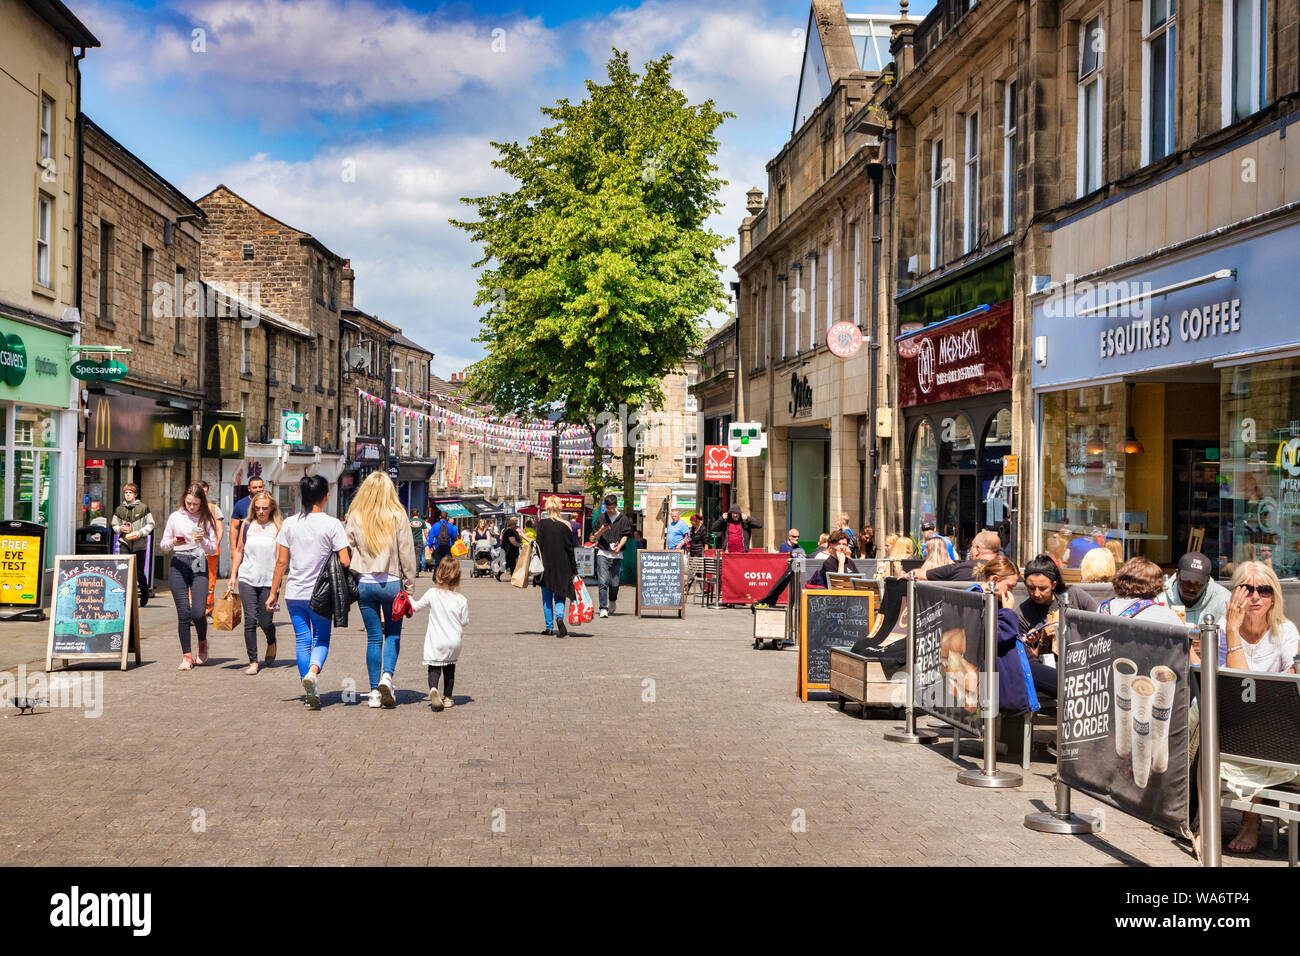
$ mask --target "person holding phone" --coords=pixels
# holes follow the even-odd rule
[[[209,591],[209,571],[208,556],[216,554],[218,546],[217,523],[208,504],[202,485],[197,483],[188,487],[180,507],[169,516],[158,544],[160,552],[171,555],[169,581],[178,615],[178,632],[183,658],[178,670],[189,670],[208,661],[207,622],[204,610]],[[191,654],[191,628],[198,634],[198,659]]]

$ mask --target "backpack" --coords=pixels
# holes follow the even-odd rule
[[[445,521],[440,521],[438,526],[437,543],[440,548],[448,547],[450,543],[450,535]]]

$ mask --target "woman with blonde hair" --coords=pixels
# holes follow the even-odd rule
[[[889,547],[888,558],[896,560],[905,559],[913,557],[915,553],[915,547],[911,538],[906,536],[897,536]]]
[[[928,572],[937,568],[948,565],[953,563],[952,559],[947,547],[941,546],[928,548],[929,554],[925,559],[921,567],[921,571]],[[910,543],[910,539],[906,539]]]
[[[359,573],[359,607],[367,634],[366,665],[371,688],[368,703],[371,708],[392,707],[396,704],[393,678],[400,649],[402,620],[393,616],[393,602],[401,591],[413,589],[416,569],[414,543],[395,486],[386,473],[376,470],[365,479],[351,505],[346,528],[348,542],[352,549],[351,568]]]
[[[544,635],[556,633],[562,638],[568,634],[565,619],[566,603],[575,600],[574,580],[577,575],[577,569],[572,530],[563,517],[561,500],[558,495],[547,499],[544,516],[537,523],[535,542],[543,562],[543,570],[540,581],[545,624]]]
[[[1219,660],[1223,668],[1271,673],[1295,673],[1295,660],[1300,651],[1300,632],[1285,616],[1280,581],[1270,565],[1257,561],[1244,561],[1238,564],[1230,583],[1231,598],[1219,637]],[[1221,760],[1220,766],[1221,785],[1241,799],[1256,803],[1261,791],[1286,784],[1298,776],[1294,770]],[[1261,822],[1259,814],[1244,812],[1240,828],[1228,846],[1230,852],[1251,853],[1258,847]],[[1199,708],[1195,708],[1188,724],[1193,743],[1199,740]],[[1193,642],[1191,663],[1200,664],[1201,650]]]
[[[257,629],[261,628],[266,638],[265,664],[269,665],[276,657],[276,637],[273,615],[266,606],[274,574],[277,553],[276,540],[283,521],[275,500],[267,491],[261,491],[252,496],[247,514],[233,538],[234,552],[227,591],[238,590],[242,604],[244,635],[249,664],[245,674],[256,675],[259,668],[257,657]]]
[[[1114,581],[1116,574],[1116,562],[1113,554],[1108,548],[1094,548],[1085,554],[1079,566],[1081,583],[1110,583]]]

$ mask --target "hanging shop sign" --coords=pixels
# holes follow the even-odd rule
[[[826,339],[829,350],[839,358],[850,358],[859,352],[863,343],[863,337],[860,327],[850,322],[837,322],[828,329]]]
[[[246,427],[244,419],[225,419],[205,414],[202,418],[200,453],[200,457],[223,459],[238,459],[243,456],[246,443]]]
[[[281,418],[281,438],[285,444],[303,444],[305,413],[282,411]]]
[[[459,484],[459,469],[460,447],[459,442],[450,442],[448,446],[446,461],[446,482],[448,487],[457,487]]]
[[[126,365],[114,360],[105,361],[94,359],[81,359],[71,364],[70,369],[71,375],[80,380],[87,381],[91,380],[114,381],[119,380],[128,374],[128,369]]]
[[[711,445],[705,447],[704,470],[704,480],[708,482],[716,482],[729,483],[732,479],[732,455],[728,446],[724,445]]]
[[[758,457],[767,446],[767,438],[761,424],[756,422],[733,422],[728,425],[728,446],[732,457]]]
[[[357,437],[355,441],[354,459],[360,461],[380,461],[383,457],[383,449],[382,442],[378,439]]]
[[[959,400],[1010,389],[1012,384],[1012,307],[1009,300],[967,317],[952,319],[929,326],[897,340],[900,373],[899,382],[900,406],[907,407],[951,400]]]
[[[177,453],[190,454],[193,444],[192,414],[161,406],[155,399],[128,393],[110,395],[97,393],[90,396],[88,404],[90,416],[86,434],[86,451],[120,454],[155,455]]]

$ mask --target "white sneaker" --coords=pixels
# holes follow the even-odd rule
[[[304,689],[305,699],[307,706],[314,709],[320,707],[320,698],[318,688],[317,676],[309,671],[302,679],[302,685]]]
[[[599,618],[606,618],[610,615],[606,609],[602,608],[599,612]]]
[[[368,698],[368,706],[371,708],[377,709],[381,707],[380,693],[377,689],[370,691]]]
[[[394,707],[396,702],[395,697],[391,674],[383,674],[379,683],[378,690],[379,697],[382,705],[386,707]]]

